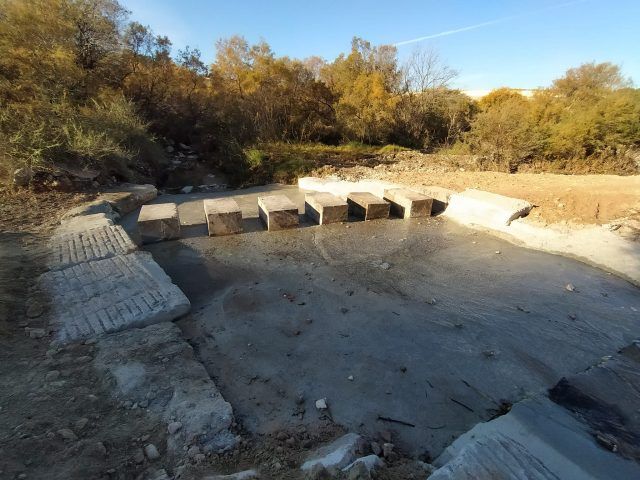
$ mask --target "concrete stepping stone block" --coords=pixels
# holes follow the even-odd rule
[[[371,193],[367,192],[350,192],[347,197],[347,201],[349,210],[349,214],[369,220],[381,218],[388,218],[390,210],[390,204],[382,198],[377,197]]]
[[[390,202],[390,208],[394,215],[404,218],[410,218],[427,217],[431,215],[433,199],[425,195],[408,189],[399,188],[385,190],[384,195],[384,199]]]
[[[180,238],[180,222],[176,203],[164,203],[166,204],[143,205],[140,212],[138,220],[138,230],[143,243],[150,243],[160,241]]]
[[[259,215],[269,231],[273,231],[297,227],[299,222],[298,213],[298,208],[289,198],[282,194],[261,197],[258,197],[258,203]]]
[[[80,263],[127,254],[137,250],[137,247],[120,225],[108,225],[100,227],[54,235],[50,240],[48,245],[51,252],[47,264],[50,270],[63,269]]]
[[[305,214],[317,223],[321,225],[330,223],[343,222],[348,220],[348,203],[336,196],[329,193],[313,193],[305,195]]]
[[[209,235],[214,236],[234,234],[242,232],[242,212],[236,201],[231,198],[220,198],[216,199],[205,199],[203,203],[205,215],[207,223]]]

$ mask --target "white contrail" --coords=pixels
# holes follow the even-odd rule
[[[396,47],[419,42],[426,40],[447,36],[484,27],[527,16],[555,9],[573,5],[585,2],[589,0],[575,0],[537,10],[530,11],[515,15],[484,22],[473,25],[451,30],[441,32],[404,41],[402,41],[392,44]]]

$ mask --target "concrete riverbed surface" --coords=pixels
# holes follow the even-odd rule
[[[192,313],[177,322],[238,418],[248,430],[262,434],[301,424],[311,425],[326,416],[349,430],[367,434],[391,430],[399,447],[408,454],[435,457],[461,433],[503,412],[508,405],[553,387],[562,377],[581,372],[640,336],[640,290],[625,281],[571,259],[522,248],[438,217],[412,220],[393,219],[314,226],[303,217],[300,229],[266,233],[257,219],[257,196],[264,191],[285,193],[303,210],[303,194],[292,187],[274,186],[215,194],[160,196],[155,202],[178,202],[186,239],[145,246],[192,302]],[[243,209],[245,233],[224,237],[207,237],[201,199],[232,195]],[[123,220],[126,229],[134,231],[136,212]],[[315,400],[326,398],[328,411],[316,411]]]

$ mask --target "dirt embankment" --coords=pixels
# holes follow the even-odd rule
[[[569,222],[577,224],[606,224],[622,218],[628,218],[640,222],[640,176],[594,175],[565,175],[542,173],[523,173],[513,174],[483,171],[472,171],[446,156],[417,154],[411,151],[411,155],[404,153],[395,155],[393,160],[371,167],[358,166],[354,167],[325,169],[322,173],[332,173],[349,180],[373,178],[415,186],[437,185],[459,191],[470,187],[527,200],[536,206],[531,216],[547,223]]]

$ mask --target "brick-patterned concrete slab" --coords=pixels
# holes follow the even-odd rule
[[[103,226],[86,230],[61,234],[53,236],[50,241],[49,246],[51,253],[47,264],[51,270],[57,270],[89,261],[102,259],[130,253],[138,249],[121,226]]]
[[[82,263],[68,268],[47,272],[40,277],[40,290],[50,299],[49,323],[55,334],[55,338],[62,343],[175,319],[187,313],[190,308],[190,302],[182,292],[153,260],[150,254],[145,252],[136,252],[109,258]]]
[[[57,227],[55,233],[60,234],[79,232],[94,228],[106,226],[114,225],[113,220],[103,213],[96,213],[94,214],[82,215],[69,218],[69,219],[62,220],[61,225]]]

